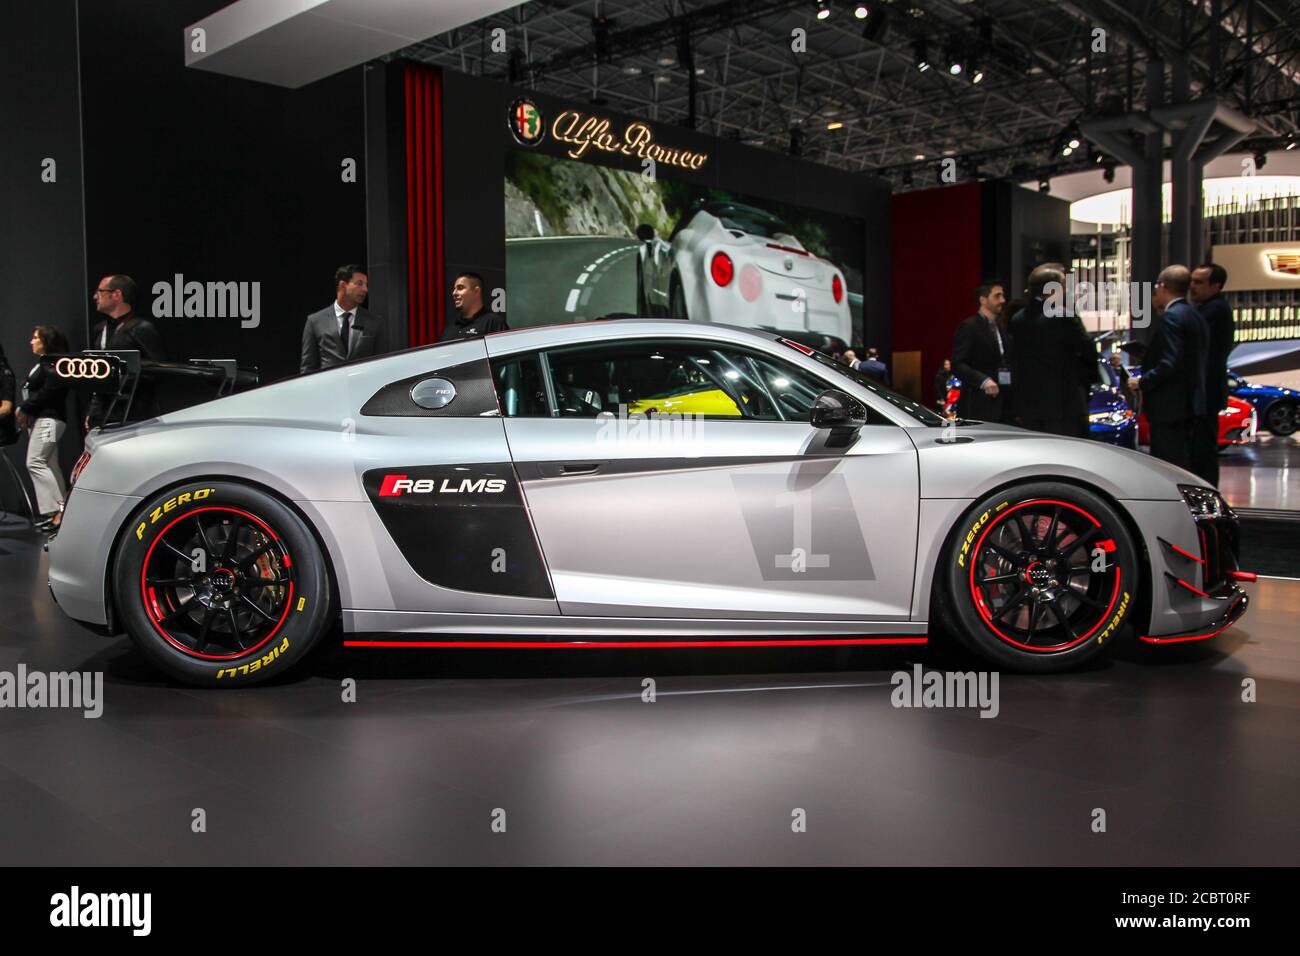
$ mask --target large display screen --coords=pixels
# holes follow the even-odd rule
[[[507,153],[505,180],[507,307],[510,328],[636,315],[674,317],[830,337],[852,344],[862,343],[864,234],[863,220],[694,185],[675,179],[519,150]]]

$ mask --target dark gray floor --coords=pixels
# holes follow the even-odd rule
[[[927,667],[970,663],[929,648],[922,654],[865,650],[569,651],[327,651],[293,681],[239,692],[200,692],[169,685],[150,672],[126,641],[97,638],[65,619],[46,594],[44,558],[33,534],[0,528],[0,669],[105,670],[105,714],[95,721],[67,711],[0,709],[0,864],[524,863],[529,864],[1294,864],[1300,855],[1294,812],[1300,796],[1299,582],[1260,580],[1245,624],[1202,646],[1128,649],[1093,671],[1049,678],[1001,676],[1000,715],[982,720],[975,711],[893,709],[889,675],[919,658]],[[341,703],[340,681],[357,679],[359,702]],[[1243,677],[1257,681],[1258,703],[1241,702]],[[657,702],[640,701],[645,676],[657,680]],[[207,833],[190,832],[193,809],[206,810]],[[1090,832],[1094,807],[1106,810],[1107,832]],[[791,832],[793,809],[806,810],[807,833]],[[493,809],[506,810],[506,833],[491,832]]]

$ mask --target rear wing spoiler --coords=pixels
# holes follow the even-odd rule
[[[109,404],[104,416],[103,425],[118,424],[129,421],[131,408],[141,381],[210,386],[212,400],[255,387],[261,382],[257,367],[240,367],[235,359],[190,359],[183,363],[159,362],[143,359],[137,350],[87,350],[80,353],[42,356],[41,365],[59,384],[71,390],[109,397]]]

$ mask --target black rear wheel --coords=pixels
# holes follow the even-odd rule
[[[1090,491],[1070,485],[1044,482],[1014,487],[980,501],[958,529],[946,557],[946,589],[956,635],[974,651],[1000,665],[1023,671],[1045,672],[1069,669],[1100,653],[1115,638],[1135,606],[1140,577],[1136,550],[1121,518],[1110,505]]]
[[[115,604],[132,640],[152,663],[179,680],[201,686],[250,685],[287,670],[314,644],[331,620],[328,571],[318,543],[296,513],[268,494],[246,486],[223,482],[204,482],[172,490],[146,503],[133,519],[116,551],[114,581]]]

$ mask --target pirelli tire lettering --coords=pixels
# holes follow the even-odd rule
[[[237,668],[218,669],[215,676],[219,680],[225,676],[233,678],[237,676],[247,676],[255,673],[262,668],[268,666],[289,648],[289,641],[286,637],[279,645],[260,658]]]
[[[1055,482],[1035,482],[1009,487],[973,505],[950,540],[948,560],[938,566],[943,569],[937,595],[939,611],[956,638],[978,654],[1010,669],[1032,672],[1064,671],[1103,651],[1122,634],[1136,604],[1134,596],[1142,575],[1137,551],[1118,508],[1087,488]]]
[[[170,488],[145,501],[128,520],[113,555],[110,582],[119,620],[141,653],[157,668],[187,683],[213,687],[254,684],[283,673],[303,659],[335,620],[327,561],[311,528],[292,506],[266,490],[232,481],[209,480]]]

